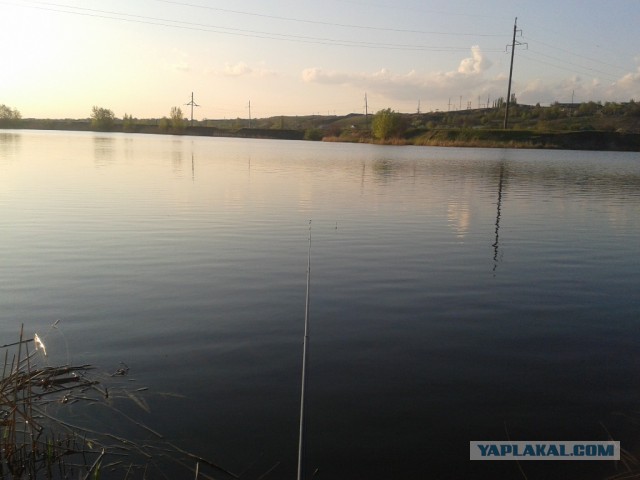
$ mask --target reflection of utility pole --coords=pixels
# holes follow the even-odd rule
[[[524,44],[516,41],[516,35],[519,30],[521,36],[523,31],[517,29],[517,18],[516,16],[514,23],[513,38],[511,48],[511,57],[509,78],[507,98],[506,99],[506,106],[504,122],[504,129],[507,129],[508,125],[509,108],[511,99],[511,89],[514,57],[515,46]]]
[[[189,103],[184,104],[191,107],[191,126],[193,126],[193,106],[197,107],[201,106],[197,104],[194,102],[194,95],[192,91],[191,97],[191,101]]]
[[[499,232],[500,222],[501,217],[502,199],[503,192],[504,174],[504,163],[501,163],[500,168],[498,189],[497,210],[495,226],[495,241],[493,244],[494,254],[493,258],[494,262],[493,273],[494,271],[494,275],[498,265]]]

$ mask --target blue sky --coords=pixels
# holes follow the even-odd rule
[[[366,93],[370,113],[386,107],[403,112],[455,109],[481,106],[506,94],[514,19],[518,17],[519,41],[515,56],[513,90],[521,103],[616,101],[640,100],[640,4],[637,0],[587,1],[542,0],[536,1],[321,0],[250,0],[235,2],[216,0],[58,0],[52,1],[0,0],[0,42],[4,67],[0,76],[0,102],[22,111],[23,117],[88,118],[93,104],[112,109],[118,118],[127,113],[139,118],[167,116],[174,105],[186,112],[192,90],[200,107],[195,110],[195,118],[248,118],[250,101],[252,116],[364,113]]]

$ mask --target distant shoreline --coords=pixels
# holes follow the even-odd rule
[[[508,130],[453,128],[435,128],[414,136],[391,138],[382,142],[366,136],[350,137],[329,135],[315,138],[307,138],[306,130],[294,129],[239,128],[233,129],[205,126],[188,126],[179,131],[163,130],[157,125],[140,124],[126,129],[117,124],[108,132],[195,136],[292,140],[309,140],[350,143],[368,143],[375,144],[482,148],[520,148],[640,152],[640,134],[604,131],[541,132],[528,130]],[[13,126],[11,130],[36,130],[104,132],[93,128],[88,121],[50,120],[48,121],[32,121],[25,125]]]

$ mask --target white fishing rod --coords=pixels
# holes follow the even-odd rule
[[[306,291],[304,328],[303,349],[302,374],[301,381],[300,412],[299,439],[298,452],[298,457],[297,480],[302,480],[303,460],[304,428],[305,391],[306,381],[307,358],[309,338],[309,303],[310,281],[311,235],[311,219],[309,225],[308,257]]]

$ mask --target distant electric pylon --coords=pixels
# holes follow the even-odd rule
[[[506,106],[504,122],[504,129],[507,129],[508,125],[508,120],[510,103],[511,99],[511,90],[513,67],[515,47],[522,45],[528,45],[528,44],[515,41],[517,32],[520,32],[520,37],[522,34],[522,30],[517,30],[517,18],[516,16],[514,23],[513,38],[511,46],[511,57],[509,79],[508,88],[508,92],[506,100]]]
[[[197,104],[194,102],[194,95],[192,91],[191,97],[191,101],[184,105],[191,106],[191,126],[193,126],[193,106],[197,107],[201,106]]]

